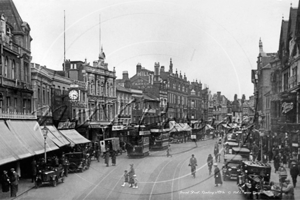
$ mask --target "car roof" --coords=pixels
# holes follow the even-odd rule
[[[257,161],[243,161],[244,164],[252,167],[268,168],[272,168],[271,167],[268,163],[265,163]]]
[[[227,143],[230,147],[231,146],[237,145],[238,147],[238,143],[236,142],[228,142],[228,141],[224,143],[226,145]]]
[[[240,147],[233,147],[232,150],[239,152],[249,152],[250,154],[250,150],[248,148]]]
[[[234,161],[242,160],[240,161],[244,160],[243,159],[241,155],[235,154],[225,154],[224,157],[225,160],[227,160],[227,162],[231,160]]]

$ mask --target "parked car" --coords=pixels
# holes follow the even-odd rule
[[[232,153],[235,154],[241,155],[244,161],[245,160],[249,160],[250,154],[250,150],[248,148],[242,147],[233,147],[232,149]]]
[[[41,185],[46,183],[50,184],[55,187],[59,181],[64,182],[64,169],[61,164],[57,167],[46,165],[44,169],[38,169],[37,175],[36,177],[35,184],[36,188],[40,187]]]
[[[263,197],[265,198],[260,198],[263,194],[264,195],[270,195],[277,199],[281,197],[277,195],[280,194],[280,190],[276,191],[270,190],[270,188],[271,166],[269,164],[257,161],[256,162],[250,161],[243,161],[241,167],[241,174],[238,178],[238,187],[241,193],[245,195],[247,199],[256,199],[254,198],[266,199],[265,196]],[[262,195],[259,197],[258,193],[259,194]]]
[[[225,154],[224,159],[224,166],[222,167],[223,175],[223,180],[226,181],[232,179],[237,179],[241,172],[241,164],[243,159],[241,155],[227,154]]]
[[[65,155],[69,161],[69,172],[83,172],[83,171],[88,169],[90,165],[91,159],[90,160],[90,155],[86,153],[82,152],[74,152],[70,153],[66,153]]]

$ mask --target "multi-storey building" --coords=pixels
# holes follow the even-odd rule
[[[105,54],[101,50],[98,61],[94,61],[92,67],[89,63],[80,61],[73,61],[67,60],[65,63],[64,70],[67,74],[66,76],[72,79],[82,81],[86,83],[87,91],[88,106],[87,113],[87,117],[85,125],[81,126],[80,132],[84,132],[88,135],[90,140],[96,140],[105,138],[109,137],[109,131],[108,127],[113,120],[116,114],[116,73],[114,68],[112,71],[108,69],[108,65],[105,61]]]
[[[117,85],[116,88],[117,101],[116,104],[116,113],[119,114],[118,119],[117,118],[118,125],[125,125],[125,126],[129,125],[132,121],[131,117],[132,115],[132,110],[133,104],[130,104],[130,101],[131,103],[133,99],[131,90],[127,88]]]
[[[28,114],[32,112],[32,98],[33,92],[31,82],[31,70],[30,66],[31,58],[31,44],[30,25],[22,20],[12,0],[0,1],[0,54],[0,77],[1,75],[0,83],[0,112],[3,113]]]
[[[200,81],[199,84],[197,80],[192,82],[191,82],[189,87],[188,106],[188,117],[192,120],[198,120],[203,119],[202,106],[202,85]]]
[[[87,109],[87,95],[86,86],[84,82],[75,80],[65,77],[61,71],[55,71],[44,66],[37,64],[32,63],[31,67],[32,79],[33,91],[34,89],[33,104],[34,110],[37,114],[38,120],[40,125],[46,125],[52,124],[57,127],[60,122],[72,121],[76,121],[78,126],[85,123],[87,117],[85,113]],[[77,99],[70,99],[69,94],[70,89],[78,91],[78,95]]]

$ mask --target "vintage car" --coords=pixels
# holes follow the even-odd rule
[[[241,165],[243,159],[241,155],[225,154],[224,159],[224,166],[222,167],[223,175],[223,179],[224,181],[232,179],[237,179],[238,175],[240,175],[240,171]]]
[[[237,154],[242,156],[243,160],[247,160],[245,161],[249,160],[250,154],[250,150],[248,148],[242,147],[232,147],[232,154]]]
[[[86,153],[82,152],[74,152],[70,153],[66,153],[65,155],[69,161],[69,172],[83,172],[83,171],[88,169],[90,165],[91,159],[90,160],[90,155]]]
[[[227,154],[232,154],[233,152],[232,153],[232,148],[240,146],[239,145],[239,144],[235,142],[228,142],[228,141],[224,143],[224,147],[225,149],[224,153]]]
[[[55,167],[47,165],[42,169],[38,169],[36,178],[35,183],[36,188],[40,187],[43,184],[47,183],[52,185],[55,187],[59,181],[64,182],[64,168],[60,165],[56,167]]]
[[[250,161],[243,161],[241,167],[241,175],[238,176],[238,182],[237,180],[238,187],[241,193],[245,195],[248,199],[257,199],[259,198],[261,194],[266,193],[265,191],[269,190],[270,188],[271,167],[269,164],[257,161],[256,162]]]

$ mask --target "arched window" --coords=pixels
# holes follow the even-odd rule
[[[112,98],[113,94],[113,86],[111,82],[110,87],[110,95]]]
[[[13,59],[12,63],[11,74],[11,78],[13,79],[17,78],[15,76],[15,62]]]
[[[8,59],[7,56],[5,60],[4,73],[4,77],[7,77],[8,75]]]

